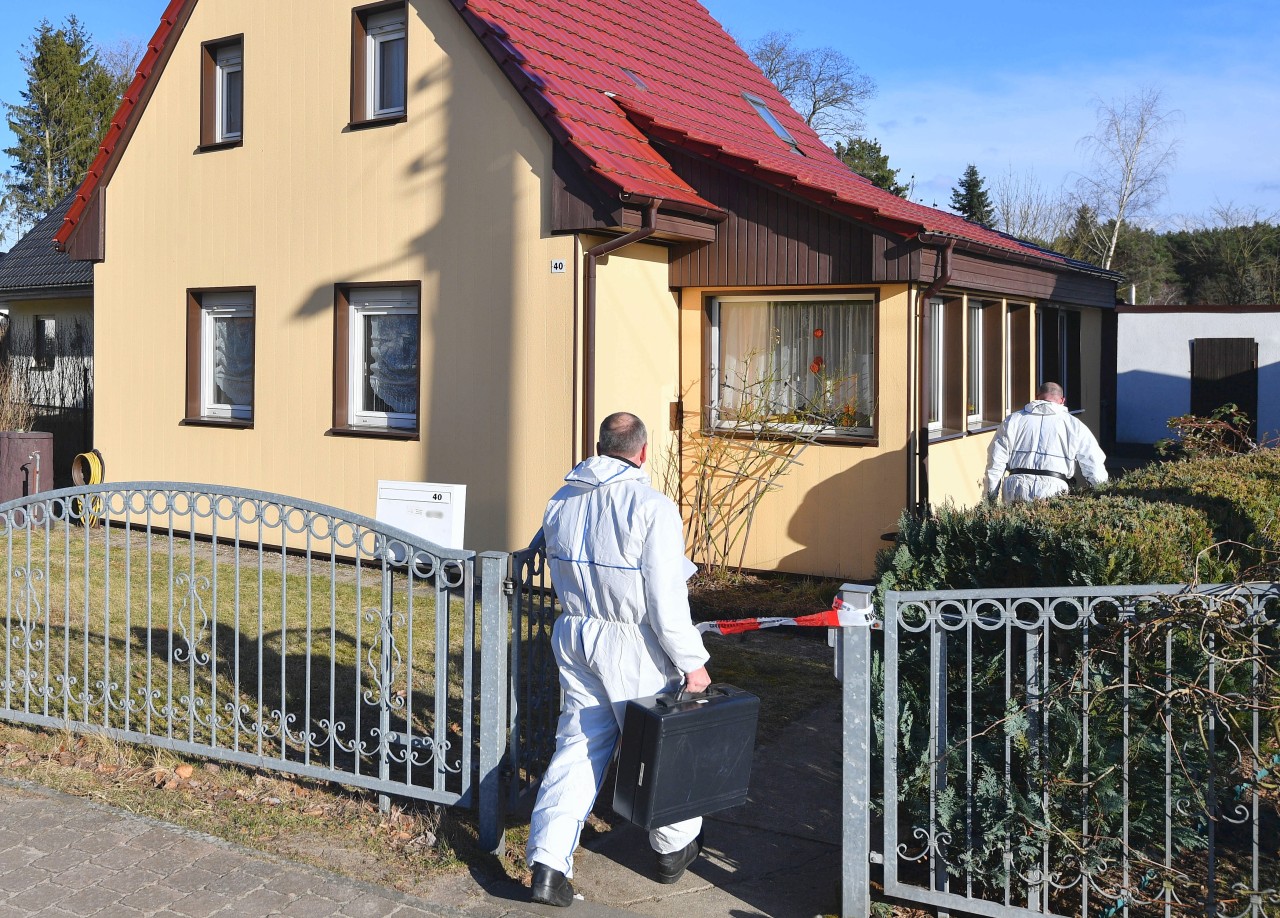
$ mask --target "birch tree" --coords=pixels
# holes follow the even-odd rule
[[[1092,253],[1104,268],[1110,269],[1124,225],[1151,213],[1167,191],[1167,177],[1176,160],[1178,141],[1174,134],[1180,115],[1165,108],[1161,92],[1149,88],[1117,101],[1097,101],[1097,128],[1079,142],[1090,158],[1091,169],[1080,177],[1077,188],[1079,203],[1089,207],[1096,216],[1099,231],[1090,243]]]

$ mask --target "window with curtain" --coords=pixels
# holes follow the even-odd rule
[[[351,426],[401,428],[416,428],[418,411],[420,327],[418,305],[415,288],[357,288],[350,292],[351,399]]]
[[[253,419],[255,355],[254,297],[250,292],[204,293],[200,299],[202,333],[201,378],[201,416],[211,418]]]
[[[768,299],[752,297],[725,297],[713,305],[715,405],[716,423],[722,426],[766,424],[852,436],[872,435],[875,418],[875,302],[870,298],[810,298]]]

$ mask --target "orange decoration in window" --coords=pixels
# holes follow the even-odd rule
[[[816,328],[813,333],[814,338],[819,339],[823,338],[824,332],[822,328]]]
[[[820,355],[815,357],[809,368],[812,373],[817,374],[823,370],[825,363],[823,357]]]

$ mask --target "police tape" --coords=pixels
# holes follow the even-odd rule
[[[697,623],[696,627],[701,634],[714,633],[722,636],[783,626],[818,627],[868,627],[876,630],[882,626],[871,605],[855,605],[836,596],[831,609],[816,613],[795,617],[763,617],[721,620]]]

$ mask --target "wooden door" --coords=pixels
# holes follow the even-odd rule
[[[1256,429],[1258,406],[1258,345],[1256,340],[1248,338],[1196,338],[1192,342],[1190,412],[1198,416],[1206,416],[1226,403],[1235,403],[1252,421],[1251,428]]]

